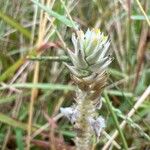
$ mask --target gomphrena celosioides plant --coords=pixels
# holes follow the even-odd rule
[[[77,86],[76,95],[75,99],[76,103],[73,106],[65,108],[61,108],[61,112],[67,117],[74,126],[77,135],[75,139],[76,149],[79,150],[90,150],[92,145],[92,138],[95,134],[98,138],[102,130],[105,126],[105,121],[102,116],[98,116],[96,111],[101,108],[102,104],[101,95],[102,91],[106,84],[107,78],[107,74],[106,72],[109,65],[112,61],[108,47],[109,49],[110,42],[107,36],[106,36],[98,29],[94,29],[90,30],[88,29],[85,34],[82,30],[77,31],[77,34],[72,34],[72,42],[74,47],[74,51],[68,50],[68,54],[71,60],[71,64],[65,64],[71,73],[71,77]]]

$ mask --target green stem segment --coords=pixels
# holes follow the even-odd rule
[[[117,117],[114,112],[113,109],[112,105],[110,101],[106,92],[105,90],[104,93],[105,98],[108,108],[109,109],[115,124],[119,134],[122,141],[123,146],[125,150],[128,150],[128,146],[126,140],[122,131],[119,125],[119,123]]]
[[[52,61],[65,62],[70,62],[70,61],[69,57],[65,56],[42,56],[38,57],[34,56],[28,56],[27,58],[28,60],[37,61]]]

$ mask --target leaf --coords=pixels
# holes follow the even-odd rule
[[[26,38],[31,39],[31,33],[25,28],[21,25],[15,20],[10,16],[8,16],[5,14],[3,14],[0,10],[0,18],[8,24],[23,34]]]
[[[115,90],[109,90],[104,92],[106,92],[106,93],[110,95],[121,96],[130,97],[134,97],[133,93],[121,91]]]
[[[13,95],[5,97],[1,97],[0,100],[0,105],[6,103],[10,103],[16,100],[16,97],[19,95],[16,94],[14,95]],[[21,94],[22,97],[25,97],[30,95],[30,92],[26,93]]]
[[[106,92],[104,90],[104,94],[106,102],[108,109],[110,112],[114,121],[116,127],[120,136],[120,138],[122,141],[123,146],[125,150],[128,150],[128,147],[127,142],[125,138],[124,134],[121,128],[120,128],[118,119],[113,109],[113,107],[108,96]]]
[[[27,130],[27,126],[28,128],[27,124],[21,122],[13,119],[1,113],[0,114],[0,122],[7,124],[11,126],[21,128],[19,129]],[[37,129],[34,127],[31,129],[34,131]]]
[[[146,16],[140,15],[132,15],[131,18],[133,20],[146,20],[145,17]],[[150,16],[147,17],[150,19]]]
[[[75,87],[70,85],[55,84],[49,83],[35,83],[37,84],[33,83],[15,83],[17,84],[13,84],[2,87],[0,87],[0,90],[2,90],[10,88],[24,88],[29,89],[34,88],[46,90],[75,90]]]
[[[51,8],[48,7],[43,5],[43,4],[40,3],[35,0],[30,0],[37,5],[42,9],[46,11],[50,16],[52,16],[60,21],[65,24],[69,27],[77,28],[77,27],[76,23],[71,21],[64,16],[59,14],[51,9]]]
[[[25,62],[25,59],[23,58],[21,58],[17,61],[11,66],[3,73],[2,74],[0,77],[0,82],[1,82],[7,79],[12,76],[13,76],[13,75],[18,68]]]
[[[22,130],[18,128],[15,129],[16,137],[16,142],[18,149],[19,150],[24,150],[23,136]]]

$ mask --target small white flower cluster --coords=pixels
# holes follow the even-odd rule
[[[101,132],[105,127],[105,121],[103,117],[101,116],[99,116],[99,117],[95,119],[91,117],[89,117],[87,118],[90,125],[93,131],[97,137],[100,137]],[[73,124],[75,124],[78,116],[79,116],[80,112],[78,111],[77,107],[67,107],[65,108],[60,108],[61,113],[66,117],[67,117],[69,121]]]
[[[75,123],[78,115],[78,113],[77,109],[76,109],[72,107],[67,107],[65,108],[60,108],[61,113],[66,117],[67,117],[69,121],[73,124]]]
[[[97,137],[100,137],[100,135],[102,131],[102,129],[104,129],[106,127],[104,118],[101,116],[100,115],[97,119],[89,118],[89,121],[91,126],[95,133]]]

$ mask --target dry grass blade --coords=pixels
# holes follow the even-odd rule
[[[150,94],[150,85],[144,92],[142,95],[137,101],[134,106],[129,112],[126,116],[128,118],[132,117],[136,111],[146,99]],[[118,133],[118,131],[115,131],[113,135],[112,135],[110,140],[103,146],[102,150],[107,150],[108,148],[111,144],[113,140],[117,137]],[[124,128],[127,122],[126,121],[125,119],[120,125],[120,128]]]
[[[137,3],[140,9],[145,17],[149,27],[150,27],[150,21],[148,17],[141,4],[139,1],[140,0],[136,0]]]

